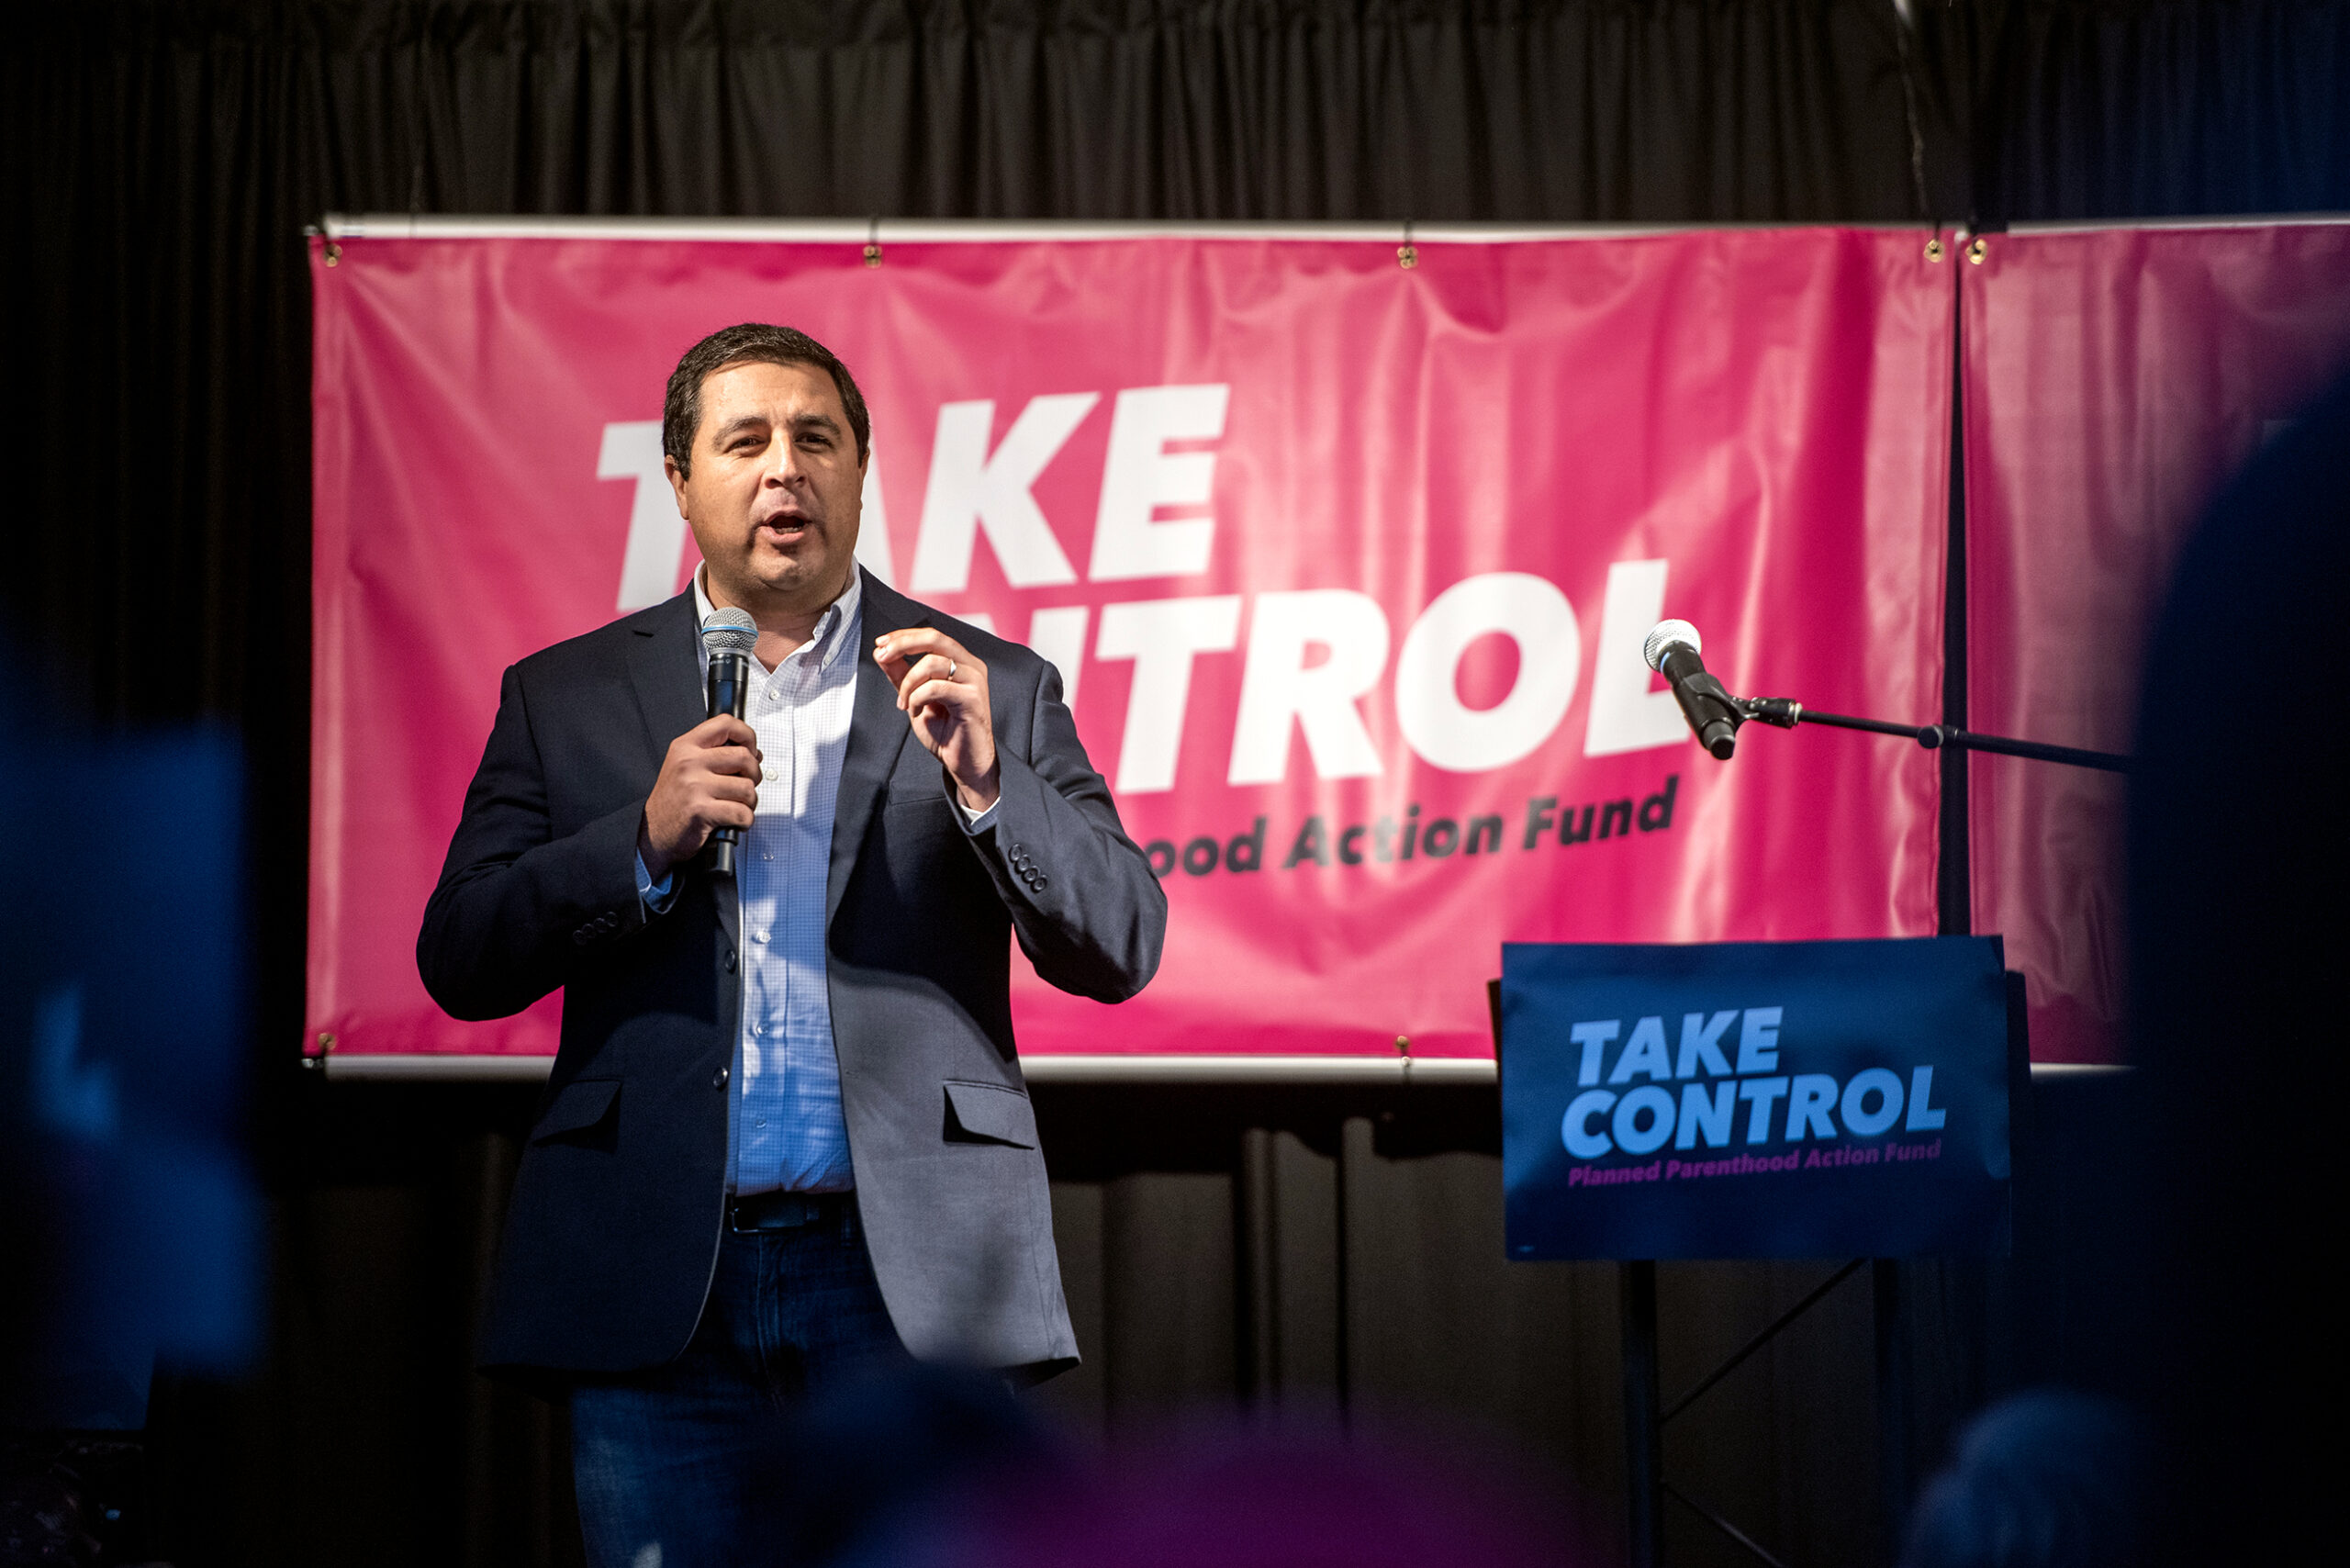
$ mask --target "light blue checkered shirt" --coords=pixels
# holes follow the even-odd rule
[[[769,673],[755,662],[745,717],[756,734],[766,764],[753,824],[737,851],[735,880],[743,945],[741,1008],[729,1106],[728,1190],[740,1197],[773,1191],[840,1192],[855,1185],[829,1005],[824,941],[824,907],[838,785],[853,717],[861,625],[861,575],[853,572],[847,589],[821,617],[811,638]],[[652,912],[665,911],[674,892],[674,871],[655,884],[638,859],[638,892]],[[693,581],[698,625],[713,612],[698,568]],[[975,832],[985,825],[990,812],[965,816]]]

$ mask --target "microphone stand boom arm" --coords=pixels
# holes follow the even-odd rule
[[[1789,730],[1805,722],[1912,738],[1924,749],[1953,748],[2022,757],[2104,771],[2129,772],[2133,759],[2120,755],[1979,734],[1951,725],[1935,724],[1917,726],[1807,710],[1799,702],[1785,699],[1730,699],[1743,719]]]

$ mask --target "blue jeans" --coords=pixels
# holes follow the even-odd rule
[[[692,1339],[677,1360],[652,1371],[578,1382],[570,1399],[576,1485],[589,1568],[699,1568],[773,1561],[782,1550],[774,1512],[789,1447],[795,1404],[812,1387],[906,1361],[876,1282],[852,1201],[829,1220],[789,1229],[723,1232],[711,1291]]]

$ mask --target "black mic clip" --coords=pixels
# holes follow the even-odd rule
[[[1735,700],[1744,718],[1784,729],[1794,729],[1803,717],[1803,705],[1797,700],[1783,699],[1746,699]]]
[[[1734,753],[1736,730],[1747,716],[1741,705],[1711,673],[1703,671],[1684,676],[1673,683],[1673,693],[1702,746],[1718,760],[1728,760]]]

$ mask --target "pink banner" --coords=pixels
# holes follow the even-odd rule
[[[842,353],[870,399],[875,436],[860,555],[900,589],[1035,646],[1061,667],[1080,731],[1171,899],[1166,963],[1141,999],[1113,1010],[1048,991],[1015,961],[1022,1043],[1028,1051],[1490,1055],[1485,991],[1504,940],[1687,941],[1919,935],[1933,929],[1934,767],[1917,747],[1850,732],[1747,730],[1727,767],[1698,751],[1639,645],[1662,616],[1699,624],[1708,663],[1732,689],[1919,722],[1938,716],[1953,263],[1929,261],[1920,234],[1809,230],[1421,246],[1407,270],[1390,243],[1198,237],[891,243],[876,267],[852,244],[553,238],[352,239],[316,253],[316,668],[308,1025],[346,1051],[545,1052],[554,1045],[554,999],[515,1020],[467,1025],[440,1015],[415,977],[414,935],[510,661],[677,590],[695,562],[659,468],[661,387],[682,350],[713,328],[751,318],[801,326]]]
[[[1964,269],[1969,721],[1976,730],[2116,753],[2131,749],[2141,647],[2181,543],[2219,484],[2350,361],[2350,224],[2328,223],[1987,236],[1983,264]],[[2005,934],[2009,964],[2026,973],[2035,1059],[2099,1061],[2120,1057],[2126,936],[2120,846],[2126,799],[2120,777],[1981,755],[1971,761],[1969,801],[1974,929]]]

